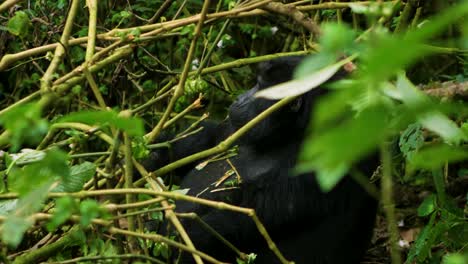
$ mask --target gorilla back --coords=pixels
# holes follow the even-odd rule
[[[330,193],[324,193],[319,189],[313,173],[292,176],[291,172],[296,163],[313,104],[326,91],[323,89],[313,89],[262,121],[246,134],[238,142],[238,152],[236,156],[209,162],[202,169],[190,168],[181,183],[181,188],[188,188],[191,195],[254,209],[274,241],[286,258],[297,263],[318,264],[358,263],[363,255],[371,236],[375,218],[376,201],[367,194],[361,186],[348,177],[344,178]],[[253,97],[257,91],[291,79],[294,69],[300,62],[303,57],[286,57],[261,64],[257,85],[242,95],[231,105],[228,118],[218,125],[206,125],[201,133],[176,142],[173,147],[174,157],[180,158],[213,146],[235,131],[275,102]],[[280,263],[269,249],[265,240],[258,231],[252,219],[245,215],[225,210],[218,210],[197,204],[181,201],[176,201],[176,212],[193,212],[225,238],[245,253],[253,252],[257,254],[256,263]],[[220,261],[234,263],[236,254],[208,232],[199,223],[185,218],[182,222],[197,249],[207,253]],[[378,158],[374,155],[359,164],[356,168],[369,176],[378,165]],[[162,161],[163,152],[154,154],[153,164],[162,165],[168,160]],[[179,263],[193,263],[191,255],[183,253]],[[339,73],[331,79],[339,79],[343,73]],[[211,137],[210,141],[200,137]]]

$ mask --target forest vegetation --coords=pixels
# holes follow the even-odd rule
[[[169,221],[175,225],[184,215],[175,214],[173,201],[180,200],[208,205],[218,210],[233,210],[240,214],[255,215],[250,209],[196,198],[179,189],[174,169],[213,155],[231,155],[235,150],[234,140],[223,141],[218,147],[146,172],[141,163],[154,150],[165,148],[173,142],[157,140],[163,135],[176,134],[181,138],[196,132],[192,127],[206,120],[223,120],[235,98],[255,85],[259,63],[282,57],[301,55],[308,56],[295,73],[295,80],[285,84],[286,89],[265,90],[266,97],[278,99],[301,95],[321,85],[343,65],[350,73],[347,79],[329,84],[330,94],[319,101],[310,114],[314,128],[306,134],[298,170],[316,172],[317,180],[324,193],[331,190],[347,175],[353,174],[350,166],[374,149],[378,150],[381,163],[369,182],[361,175],[353,175],[380,201],[374,234],[363,263],[431,263],[468,264],[468,54],[468,2],[464,0],[383,0],[367,1],[341,0],[218,0],[140,0],[128,1],[106,0],[7,0],[0,2],[0,146],[1,150],[0,213],[0,263],[168,263],[179,249],[200,255],[192,246],[172,236],[146,230],[147,220]],[[255,252],[243,252],[236,263],[255,263]],[[218,263],[207,255],[195,261]],[[284,256],[282,263],[294,260],[294,256]],[[270,243],[267,231],[259,230]],[[329,125],[339,119],[340,125]]]

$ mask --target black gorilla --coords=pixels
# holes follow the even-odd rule
[[[322,263],[358,263],[363,256],[371,235],[374,223],[377,202],[366,193],[363,188],[347,176],[330,193],[323,193],[319,188],[312,173],[295,176],[290,175],[295,164],[308,123],[313,103],[321,94],[325,93],[325,89],[313,89],[262,121],[239,140],[237,155],[226,159],[217,159],[208,163],[202,168],[194,168],[194,164],[178,169],[177,174],[183,174],[181,188],[189,188],[189,194],[203,198],[225,202],[254,209],[277,245],[286,258],[297,263],[317,264]],[[172,145],[172,153],[174,160],[214,146],[275,102],[253,97],[257,91],[291,79],[294,69],[301,61],[303,57],[285,57],[261,64],[257,85],[243,94],[230,106],[228,118],[219,124],[207,122],[203,124],[203,130],[199,133],[176,142]],[[176,201],[176,212],[195,212],[203,220],[229,241],[245,253],[253,252],[257,254],[256,263],[279,263],[258,231],[253,221],[248,216],[225,210],[218,210],[197,204],[180,201]],[[193,220],[183,220],[183,224],[197,249],[207,253],[221,261],[235,263],[235,254]],[[145,163],[151,170],[170,162],[167,150],[160,150],[152,153],[152,158]],[[378,158],[374,155],[357,165],[357,169],[369,176],[378,165]],[[191,255],[183,253],[180,263],[193,263]],[[231,175],[219,185],[214,184],[227,175]],[[341,72],[332,78],[336,80],[343,76]]]

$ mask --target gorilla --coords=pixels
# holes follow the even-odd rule
[[[294,176],[292,171],[295,166],[311,113],[314,102],[328,91],[319,87],[304,94],[263,120],[236,142],[238,154],[229,156],[215,156],[198,164],[190,164],[178,169],[175,173],[182,176],[180,189],[189,189],[188,194],[193,196],[227,203],[248,208],[253,208],[285,258],[296,263],[311,264],[326,264],[359,263],[365,252],[371,237],[375,219],[377,203],[365,190],[350,177],[345,177],[332,191],[325,193],[321,191],[312,172]],[[257,91],[292,79],[294,70],[304,57],[285,57],[261,63],[256,86],[240,95],[230,107],[228,117],[220,123],[204,122],[200,132],[174,142],[170,150],[162,149],[153,152],[148,160],[143,163],[150,171],[169,163],[171,159],[176,160],[216,145],[274,103],[274,101],[253,97]],[[219,210],[201,205],[184,201],[176,201],[176,212],[194,212],[205,222],[244,253],[254,252],[257,256],[254,263],[280,263],[270,249],[251,218],[245,215],[226,210]],[[237,255],[213,235],[206,231],[200,223],[189,219],[182,219],[182,223],[197,249],[206,253],[223,262],[235,263]],[[356,165],[356,169],[367,175],[371,175],[379,163],[378,155],[373,154]],[[179,259],[179,263],[193,263],[192,255],[183,252]],[[341,79],[347,73],[340,71],[330,81]]]

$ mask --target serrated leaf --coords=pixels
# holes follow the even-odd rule
[[[424,138],[422,130],[422,126],[419,124],[410,124],[403,132],[400,137],[399,142],[399,146],[400,150],[407,160],[411,160],[413,156],[424,144]]]
[[[80,164],[70,167],[70,174],[67,178],[62,178],[62,180],[58,186],[52,191],[56,192],[76,192],[81,191],[85,183],[92,178],[95,172],[96,168],[95,164],[90,162],[84,162]]]
[[[319,86],[328,80],[345,64],[349,62],[352,58],[351,57],[342,60],[332,65],[326,67],[313,73],[302,79],[294,80],[279,84],[269,88],[257,92],[254,96],[274,100],[278,100],[287,97],[292,96],[296,96],[307,92]]]
[[[22,168],[12,168],[9,179],[11,179],[10,183],[11,190],[18,192],[22,196],[35,191],[40,186],[46,185],[50,186],[55,179],[60,178],[67,178],[69,175],[69,168],[67,162],[67,154],[57,149],[53,149],[46,152],[46,156],[41,161],[26,165]]]
[[[16,165],[23,165],[31,163],[40,161],[41,160],[46,156],[46,152],[44,151],[29,149],[23,149],[18,153],[14,153],[10,154],[11,159],[15,162]]]

